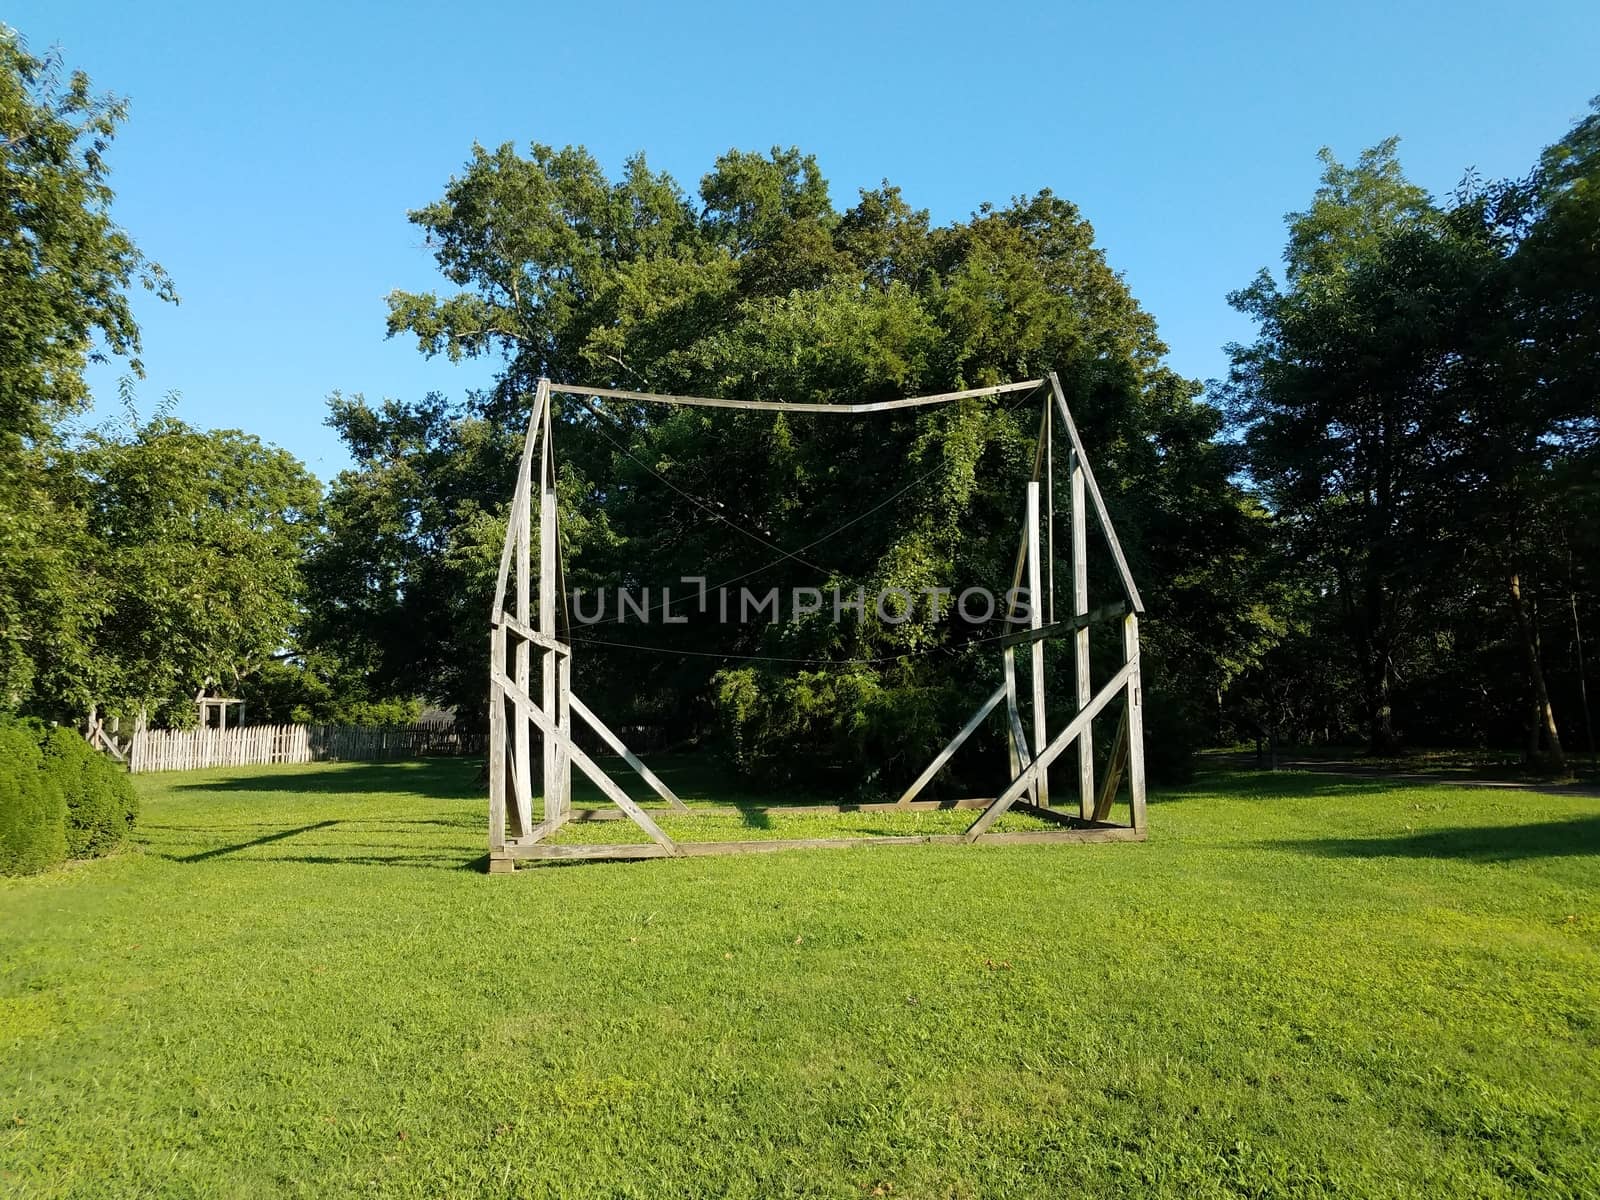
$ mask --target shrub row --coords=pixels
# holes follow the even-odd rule
[[[104,855],[120,843],[131,827],[137,814],[137,798],[127,773],[91,747],[76,731],[34,721],[0,717],[0,874],[28,874],[46,869],[66,859]]]

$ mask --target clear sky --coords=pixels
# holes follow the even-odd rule
[[[1284,214],[1305,204],[1317,179],[1316,149],[1326,143],[1345,159],[1393,133],[1412,178],[1443,193],[1472,165],[1487,176],[1523,173],[1600,92],[1600,6],[1593,0],[1504,3],[960,3],[658,4],[196,3],[11,0],[3,17],[38,51],[57,44],[97,85],[131,98],[132,116],[113,152],[118,219],[175,278],[182,306],[141,303],[149,377],[139,390],[146,411],[169,389],[182,393],[177,415],[200,425],[246,428],[297,453],[325,480],[347,461],[322,419],[330,390],[412,398],[435,388],[457,395],[488,377],[488,367],[424,361],[410,340],[384,340],[384,296],[391,289],[443,286],[405,211],[436,198],[475,140],[586,144],[612,173],[637,149],[692,191],[719,152],[794,144],[817,156],[841,209],[886,176],[938,221],[964,218],[980,203],[1048,187],[1079,205],[1137,297],[1156,316],[1177,370],[1205,379],[1225,371],[1224,343],[1251,333],[1224,297],[1281,256]],[[114,398],[115,368],[95,374],[96,395]]]

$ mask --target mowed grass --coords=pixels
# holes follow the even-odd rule
[[[437,762],[204,772],[141,778],[146,807],[136,845],[115,857],[0,886],[0,1190],[23,1196],[896,1196],[1600,1196],[1600,800],[1299,776],[1220,775],[1153,799],[1148,844],[879,848],[528,868],[506,877],[482,874],[485,812],[471,763]]]

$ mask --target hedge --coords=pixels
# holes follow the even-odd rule
[[[0,874],[28,874],[46,869],[66,859],[104,855],[121,843],[135,820],[138,800],[126,773],[86,743],[73,729],[47,727],[36,721],[0,717]]]

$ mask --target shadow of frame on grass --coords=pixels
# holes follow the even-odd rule
[[[147,849],[157,856],[182,865],[234,861],[258,865],[264,863],[299,863],[333,865],[419,867],[457,870],[486,868],[488,856],[481,851],[463,853],[449,846],[409,844],[404,835],[390,840],[341,841],[332,844],[314,839],[309,847],[289,845],[284,850],[304,849],[311,852],[258,855],[245,852],[336,829],[347,834],[383,837],[386,829],[370,827],[381,822],[335,818],[292,827],[253,825],[273,830],[259,836],[190,853],[173,853],[147,842]],[[181,826],[155,827],[162,832],[196,832]],[[402,822],[406,824],[455,824],[451,822]]]
[[[1511,825],[1461,827],[1422,833],[1370,838],[1330,838],[1270,842],[1274,848],[1332,857],[1400,857],[1462,860],[1483,863],[1507,862],[1522,859],[1600,854],[1600,815],[1561,820]]]
[[[364,794],[417,796],[431,799],[476,800],[487,791],[479,782],[484,760],[468,758],[428,758],[352,764],[329,764],[303,767],[283,766],[218,779],[214,777],[171,784],[173,792],[282,792],[360,796]]]

